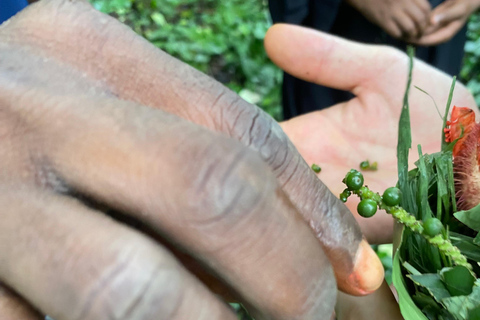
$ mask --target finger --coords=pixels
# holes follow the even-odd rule
[[[330,313],[334,299],[331,294],[335,284],[331,267],[314,235],[284,195],[271,171],[256,153],[230,138],[217,134],[172,115],[113,98],[82,95],[70,95],[66,88],[60,97],[50,93],[44,88],[35,90],[30,84],[27,93],[19,84],[12,88],[11,81],[7,91],[0,90],[3,105],[28,105],[28,124],[38,129],[34,135],[50,142],[37,147],[42,169],[78,193],[138,218],[165,237],[202,262],[232,288],[255,310],[264,317],[280,319],[319,317]],[[58,92],[64,79],[41,82],[52,86],[53,92]],[[69,86],[75,87],[75,76],[69,75]]]
[[[4,286],[0,284],[0,318],[7,320],[43,320],[43,317],[26,302],[20,297]]]
[[[385,31],[391,36],[395,38],[401,38],[402,36],[402,31],[394,20],[387,20],[385,24]]]
[[[418,5],[408,6],[404,9],[407,16],[413,21],[415,25],[416,37],[420,36],[422,34],[429,23],[430,12],[429,8],[429,4],[427,1],[426,3],[428,6],[426,9],[422,6]]]
[[[456,20],[462,19],[466,19],[470,13],[467,7],[465,2],[461,1],[446,1],[433,10],[431,20],[432,24],[436,24],[445,25]]]
[[[412,7],[418,8],[416,9],[422,11],[424,16],[429,16],[431,12],[432,8],[430,2],[426,0],[415,0],[415,5]]]
[[[367,86],[371,84],[371,75],[381,71],[393,64],[389,57],[396,59],[395,65],[399,64],[400,55],[396,54],[396,50],[389,50],[384,47],[364,45],[301,27],[283,24],[277,24],[269,29],[265,38],[265,47],[270,58],[281,68],[287,72],[306,81],[312,82],[322,85],[327,85],[332,88],[353,92],[356,96]],[[310,50],[293,50],[300,47],[308,47]],[[347,53],[355,51],[355,57]],[[378,59],[381,51],[383,59]]]
[[[409,12],[405,12],[399,11],[392,17],[401,31],[402,33],[402,37],[412,37],[414,38],[418,36],[421,32],[421,31],[418,27],[415,20],[409,15]]]
[[[13,288],[34,305],[55,319],[180,319],[236,319],[235,315],[221,302],[179,265],[169,253],[149,239],[101,214],[88,209],[78,202],[61,196],[11,186],[2,190],[0,197],[0,204],[2,208],[2,223],[0,227],[0,238],[5,247],[0,253],[0,279]]]
[[[73,65],[90,76],[108,85],[112,92],[124,99],[136,101],[149,106],[157,107],[238,139],[258,152],[274,171],[288,198],[313,228],[333,264],[340,287],[351,292],[367,292],[379,285],[382,273],[380,263],[361,236],[360,230],[348,210],[317,179],[273,120],[261,113],[258,109],[246,103],[216,82],[160,52],[125,28],[107,17],[95,12],[88,6],[79,2],[69,3],[59,6],[60,1],[52,1],[39,4],[15,19],[7,27],[15,31],[15,37],[3,37],[4,41],[17,42],[20,38],[26,46],[35,47],[37,51]],[[73,47],[77,48],[74,55],[65,53]],[[367,272],[359,266],[375,266]],[[72,16],[80,23],[71,24]],[[57,12],[56,19],[51,19],[52,12]]]
[[[460,29],[463,27],[464,23],[463,21],[454,21],[445,26],[442,27],[436,31],[421,38],[414,42],[419,45],[429,46],[440,44],[446,42],[452,38],[458,31]]]

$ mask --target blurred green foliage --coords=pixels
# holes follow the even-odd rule
[[[460,76],[462,82],[466,83],[469,89],[474,95],[477,105],[480,106],[480,13],[472,15],[469,22],[467,35],[468,39],[465,48],[465,54],[463,67]]]
[[[266,0],[89,0],[97,9],[119,19],[159,48],[213,77],[238,93],[245,99],[260,106],[278,120],[281,116],[280,91],[281,71],[270,62],[265,53],[263,46],[264,35],[271,23],[268,13]]]
[[[125,23],[156,46],[218,80],[241,95],[244,99],[258,105],[279,121],[281,118],[281,71],[270,62],[263,49],[263,39],[266,31],[271,23],[267,8],[267,0],[89,0],[97,9],[113,16]],[[468,31],[468,40],[465,47],[464,65],[461,71],[460,78],[474,94],[477,104],[480,105],[480,14],[475,14],[470,19]]]

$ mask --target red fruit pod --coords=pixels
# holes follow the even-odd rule
[[[455,154],[455,148],[453,161],[455,186],[457,201],[457,207],[461,210],[467,210],[474,207],[480,203],[480,164],[479,160],[480,146],[480,124],[475,124],[470,131],[459,140],[455,146],[457,149]]]

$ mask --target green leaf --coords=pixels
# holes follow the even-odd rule
[[[434,174],[437,184],[437,210],[436,217],[441,220],[444,224],[448,223],[450,213],[453,207],[452,205],[452,201],[455,201],[455,196],[453,174],[453,166],[452,169],[452,174],[450,174],[450,168],[452,165],[452,156],[451,152],[440,152],[435,154],[435,164],[436,174]]]
[[[409,112],[409,105],[408,98],[412,79],[413,61],[414,51],[413,47],[408,47],[409,63],[409,68],[407,84],[405,94],[403,100],[403,105],[400,117],[397,148],[397,167],[399,180],[398,181],[398,185],[404,197],[407,198],[411,197],[408,186],[408,157],[412,139],[411,136],[410,117]],[[407,211],[412,212],[411,208],[405,205],[404,201],[402,201],[402,205]]]
[[[454,215],[458,220],[466,225],[470,228],[476,231],[480,231],[480,204],[469,210],[455,212]]]
[[[479,245],[475,244],[475,240],[472,238],[467,236],[452,232],[450,232],[450,239],[453,245],[457,247],[467,258],[475,261],[480,263],[480,249]],[[478,234],[477,236],[475,239],[478,239]]]
[[[159,26],[163,26],[167,24],[167,22],[164,16],[164,15],[159,12],[155,12],[151,14],[151,18],[155,24]]]
[[[472,293],[475,278],[467,268],[462,266],[456,266],[452,268],[445,268],[440,271],[440,275],[449,293],[453,296],[468,295]]]
[[[393,282],[397,292],[399,300],[399,306],[402,314],[405,319],[412,320],[428,320],[428,319],[415,304],[412,299],[408,291],[403,277],[402,270],[400,262],[399,252],[398,249],[394,257],[393,266],[393,270],[392,274]]]
[[[420,292],[417,291],[412,297],[412,298],[416,305],[422,309],[422,311],[427,307],[438,309],[440,307],[433,297],[427,294]]]
[[[479,306],[470,310],[468,314],[468,320],[480,320],[480,304]]]
[[[433,273],[417,275],[407,275],[414,283],[427,289],[432,296],[438,301],[440,302],[442,299],[450,297],[451,295],[447,289],[441,278],[439,274]]]
[[[480,233],[479,231],[473,241],[473,242],[475,245],[480,246]],[[478,249],[479,251],[479,255],[480,253],[480,248]]]
[[[456,77],[454,76],[452,80],[452,82],[447,102],[445,113],[443,119],[443,123],[441,137],[442,144],[441,145],[441,149],[442,151],[446,151],[448,147],[448,144],[445,139],[445,134],[443,130],[446,126],[447,119],[452,99],[456,81]]]
[[[443,299],[442,303],[451,314],[458,320],[468,320],[469,313],[477,309],[480,304],[480,280],[477,280],[475,285],[471,294],[467,296],[457,296]]]
[[[427,95],[427,96],[431,98],[431,99],[434,104],[436,110],[440,117],[440,118],[444,119],[443,118],[439,110],[435,100],[428,92],[424,90],[419,87],[414,85],[415,88],[420,91]]]
[[[418,206],[420,212],[419,217],[424,221],[433,216],[432,215],[428,202],[429,177],[429,173],[426,166],[425,159],[422,153],[422,150],[420,144],[416,147],[418,148],[419,160],[417,161],[418,173],[419,173],[418,178],[417,207]]]

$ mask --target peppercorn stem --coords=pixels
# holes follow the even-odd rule
[[[375,201],[380,209],[382,209],[393,216],[397,221],[403,224],[414,232],[421,235],[432,245],[438,248],[440,252],[451,259],[454,264],[466,267],[471,271],[473,269],[470,263],[468,263],[467,258],[462,254],[460,250],[451,243],[449,239],[445,239],[439,234],[432,237],[429,236],[424,233],[423,221],[417,219],[411,214],[398,205],[394,206],[389,206],[385,204],[380,194],[372,191],[366,186],[362,186],[355,190],[348,188],[342,193],[345,201],[350,196],[349,190],[353,194],[357,195],[361,200],[367,199],[371,199]],[[344,181],[346,183],[345,178]]]

